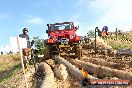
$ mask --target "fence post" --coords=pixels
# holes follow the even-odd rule
[[[96,53],[96,39],[97,35],[96,37],[96,32],[98,28],[97,26],[95,29],[95,55]]]
[[[116,40],[118,37],[118,31],[116,27]]]

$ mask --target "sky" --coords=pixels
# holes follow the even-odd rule
[[[17,36],[21,33],[24,27],[28,28],[30,37],[32,40],[33,36],[38,36],[43,39],[47,38],[47,34],[44,32],[48,29],[47,28],[46,24],[51,23],[68,21],[75,22],[76,25],[79,25],[79,29],[80,28],[77,32],[77,34],[82,35],[86,35],[87,32],[92,29],[94,31],[95,27],[99,27],[101,30],[103,26],[107,26],[109,27],[109,31],[115,31],[115,28],[121,29],[125,31],[130,30],[132,27],[132,0],[0,0],[0,31],[1,29],[0,36],[0,48],[5,45],[9,45],[10,43],[10,37]]]

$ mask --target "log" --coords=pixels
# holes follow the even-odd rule
[[[98,65],[93,64],[88,62],[82,61],[76,59],[72,60],[71,58],[70,62],[75,65],[76,65],[81,68],[83,67],[89,71],[90,73],[94,73],[98,75],[100,77],[115,77],[125,79],[132,79],[132,72],[123,71],[121,70],[113,69],[106,67]]]
[[[54,69],[55,76],[61,80],[65,80],[68,79],[68,73],[66,68],[65,65],[61,64],[60,64],[56,65],[56,67]]]
[[[95,64],[108,67],[117,69],[121,69],[122,68],[126,66],[123,64],[111,62],[108,62],[103,59],[99,58],[81,58],[82,60],[93,63],[94,64]]]
[[[68,69],[71,75],[72,75],[78,79],[79,80],[83,78],[81,72],[81,70],[80,70],[73,65],[69,62],[63,58],[59,56],[53,56],[53,59],[59,63],[60,64],[64,64]],[[96,78],[91,75],[89,75],[88,78],[91,79],[98,79]]]
[[[120,49],[122,50],[118,50],[118,55],[131,56],[132,56],[132,50],[128,49]]]
[[[43,69],[44,73],[42,73],[46,75],[45,76],[43,80],[42,85],[41,84],[40,88],[57,88],[57,86],[55,82],[54,74],[51,68],[47,63],[43,62],[39,65],[39,69],[40,67],[42,71]]]

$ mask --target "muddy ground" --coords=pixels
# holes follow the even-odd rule
[[[90,50],[87,50],[83,49],[83,56],[80,60],[82,61],[89,62],[93,64],[100,65],[104,67],[108,67],[112,69],[116,69],[121,70],[127,72],[132,72],[132,59],[131,57],[121,58],[115,57],[105,56],[101,54],[96,54],[96,55],[91,53]],[[82,84],[81,86],[81,81],[77,79],[72,75],[69,72],[67,68],[68,67],[63,66],[61,69],[60,64],[59,64],[52,59],[54,58],[52,58],[48,60],[43,60],[51,69],[51,73],[53,73],[53,77],[54,76],[52,80],[55,80],[55,84],[54,88],[83,88]],[[42,69],[38,71],[35,72],[34,66],[33,65],[29,65],[26,69],[26,74],[28,86],[30,88],[41,88],[42,83],[46,78],[45,79],[46,74],[45,70],[42,71]],[[26,88],[24,80],[25,81],[22,70],[19,70],[12,78],[11,76],[10,80],[0,83],[0,88]],[[69,61],[71,59],[76,59],[68,56],[65,56],[64,58]],[[112,79],[112,78],[116,78],[119,79],[116,77],[109,77],[105,76],[101,79],[105,78]],[[92,75],[95,77],[97,77],[99,76],[95,73],[93,74],[89,74]],[[3,73],[8,74],[10,70],[8,71],[4,71],[6,72],[1,73],[1,77]],[[126,86],[122,87],[110,87],[113,88],[126,88]],[[38,69],[40,63],[37,63],[36,66]],[[58,75],[57,70],[61,71],[60,72],[58,77]],[[105,87],[95,87],[98,88],[107,88]],[[132,86],[128,86],[127,88],[132,88]],[[76,67],[81,70],[82,69],[77,66]],[[65,70],[62,69],[66,68],[65,69]],[[51,84],[46,84],[49,85]],[[94,87],[89,87],[92,88]],[[51,80],[50,78],[49,80]]]
[[[90,52],[87,50],[83,50],[83,56],[80,60],[87,62],[93,63],[94,64],[103,66],[108,67],[112,69],[116,69],[128,72],[132,72],[131,62],[132,64],[132,58],[128,57],[129,58],[120,59],[122,58],[110,57],[105,56],[107,57],[102,56],[104,55],[98,54],[94,55]],[[44,60],[44,62],[46,62],[51,68],[54,74],[56,86],[55,88],[83,88],[82,84],[81,86],[81,81],[76,79],[75,77],[68,72],[68,69],[66,69],[67,72],[65,73],[68,73],[68,77],[66,79],[62,79],[58,78],[58,76],[56,74],[55,69],[58,69],[58,65],[60,65],[52,59],[48,59],[50,60]],[[110,77],[104,76],[103,78],[101,77],[103,79],[110,79],[115,78],[119,79],[119,78],[111,76],[113,77]],[[76,59],[68,56],[65,56],[64,58],[69,61],[71,59]],[[98,76],[95,72],[94,74],[90,74],[96,77],[98,77]],[[99,63],[100,60],[100,62],[103,61],[107,63],[105,64],[106,63],[102,64],[104,63]],[[81,70],[81,67],[80,69],[77,65],[76,67]],[[102,87],[95,87],[98,88],[104,88]],[[122,88],[126,88],[126,87],[126,86],[124,87],[120,87]],[[119,88],[117,87],[112,87],[115,88]],[[127,88],[131,88],[132,87],[128,87]],[[113,64],[114,62],[114,66]],[[33,78],[32,76],[31,78]]]

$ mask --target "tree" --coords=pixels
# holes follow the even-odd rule
[[[38,35],[37,37],[33,37],[34,42],[34,46],[35,48],[38,52],[38,54],[43,54],[44,50],[44,43],[43,39],[39,39]]]
[[[95,32],[93,30],[89,30],[88,35],[90,37],[94,37],[95,36]]]

